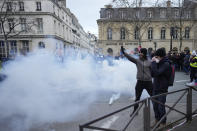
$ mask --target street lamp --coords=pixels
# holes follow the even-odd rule
[[[171,36],[170,41],[170,51],[172,51],[172,39],[174,36],[174,27],[171,27],[170,34],[170,38]]]
[[[154,47],[156,52],[157,43],[155,42],[154,42]]]

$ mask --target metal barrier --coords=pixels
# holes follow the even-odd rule
[[[82,125],[79,125],[79,131],[84,131],[84,129],[92,129],[106,131],[126,131],[126,130],[139,111],[142,107],[144,105],[143,113],[144,125],[144,131],[153,131],[157,130],[157,128],[161,123],[164,118],[173,110],[183,115],[184,117],[181,118],[166,126],[168,126],[172,125],[186,118],[187,121],[191,121],[192,119],[192,115],[196,113],[197,110],[196,109],[193,113],[192,110],[192,89],[195,89],[193,90],[197,91],[197,89],[193,88],[189,87],[187,88],[170,92],[157,95],[138,101],[130,105],[120,109],[116,111],[101,117],[87,123]],[[129,109],[135,105],[135,104],[139,104],[140,105],[138,109],[132,114],[130,119],[123,129],[122,130],[110,129],[102,128],[94,126],[91,125],[93,124],[104,119],[109,117],[113,115],[126,110]],[[150,117],[150,105],[151,107],[150,101],[160,104],[170,109],[168,111],[161,119],[161,120],[156,123],[154,127],[151,128]],[[172,107],[164,104],[154,99],[161,96],[166,95],[177,93],[179,92],[183,92],[181,96],[178,99],[173,105]],[[187,105],[186,109],[186,113],[180,111],[174,108],[185,95],[186,93],[187,95],[187,102],[186,100]]]

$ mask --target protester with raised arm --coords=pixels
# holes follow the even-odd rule
[[[121,47],[121,51],[126,58],[132,62],[136,64],[137,70],[137,82],[135,88],[135,94],[136,98],[135,101],[141,100],[140,99],[141,95],[144,89],[146,89],[146,90],[151,97],[152,95],[152,89],[153,89],[151,73],[151,62],[152,61],[148,60],[147,55],[147,49],[145,48],[141,48],[139,54],[139,59],[137,59],[133,57],[126,53],[124,48],[123,47],[122,45]],[[134,107],[133,114],[136,111],[139,106],[137,103]]]

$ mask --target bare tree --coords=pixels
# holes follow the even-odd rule
[[[174,1],[174,3],[170,3],[170,7],[168,8],[167,6],[167,19],[166,24],[171,31],[170,36],[171,34],[171,45],[170,50],[172,50],[172,39],[178,39],[179,41],[179,51],[182,51],[183,40],[184,38],[187,39],[190,37],[188,36],[187,35],[187,31],[190,32],[193,27],[195,23],[194,17],[192,16],[192,12],[194,12],[194,7],[192,3],[193,2],[187,2],[184,0],[176,0],[178,1]]]
[[[10,54],[9,45],[9,39],[18,37],[21,34],[26,34],[27,32],[31,32],[33,26],[37,26],[35,20],[26,15],[26,16],[21,15],[21,14],[19,11],[24,9],[24,5],[19,5],[22,4],[17,1],[13,0],[2,0],[0,3],[0,33],[1,33],[6,44],[6,46],[7,58],[8,58]]]
[[[184,0],[178,0],[179,4],[178,2],[178,22],[173,21],[175,22],[173,23],[176,23],[175,28],[176,26],[179,30],[179,41],[180,39],[179,51],[183,50],[182,49],[182,45],[184,37],[185,38],[189,38],[186,33],[187,33],[187,30],[186,29],[187,29],[188,29],[189,33],[193,27],[195,23],[194,19],[192,18],[195,18],[191,16],[192,12],[194,12],[193,8],[191,3],[184,3]],[[184,31],[185,26],[186,27],[188,27],[185,29]]]
[[[134,38],[134,39],[138,40],[138,45],[141,46],[142,40],[142,38],[149,27],[150,27],[153,15],[151,11],[150,14],[146,13],[147,9],[146,5],[147,6],[151,4],[149,3],[145,3],[141,0],[112,0],[112,4],[117,7],[120,8],[124,8],[128,9],[129,12],[132,12],[132,14],[131,18],[127,20],[127,21],[131,27],[134,27],[134,29],[131,28],[127,30],[127,33],[133,36]],[[151,37],[150,39],[152,39]]]
[[[166,15],[167,20],[163,21],[165,26],[169,28],[171,31],[171,35],[170,33],[171,39],[171,45],[170,50],[172,50],[172,39],[178,39],[179,41],[179,51],[183,50],[182,49],[183,41],[184,37],[186,40],[188,36],[186,35],[187,31],[191,31],[191,30],[195,24],[194,16],[191,15],[196,11],[194,11],[194,7],[191,1],[181,0],[177,0],[173,2],[169,1],[171,0],[165,1],[161,1],[157,0],[149,2],[140,0],[112,0],[111,4],[115,5],[117,7],[121,8],[121,7],[129,9],[133,9],[132,11],[133,17],[127,21],[133,26],[131,27],[137,27],[134,29],[137,29],[138,39],[139,45],[141,45],[143,35],[147,30],[148,27],[150,27],[152,19],[150,16],[151,14],[148,13],[145,9],[146,7],[153,8],[161,7],[165,7],[167,12]],[[136,35],[136,31],[131,31],[130,29],[129,33],[134,36]],[[143,11],[147,13],[142,16],[140,15]]]

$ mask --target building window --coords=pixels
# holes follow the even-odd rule
[[[107,38],[108,40],[112,40],[112,30],[113,29],[109,28],[107,30]]]
[[[161,9],[160,12],[160,18],[166,18],[166,10],[165,9]]]
[[[12,57],[16,55],[17,53],[17,42],[15,41],[10,41],[10,54]]]
[[[120,31],[120,38],[121,40],[125,39],[125,35],[126,33],[125,28],[121,28]]]
[[[25,54],[29,52],[29,41],[28,40],[24,40],[23,42],[22,40],[22,48],[24,52],[22,53],[26,53]]]
[[[56,29],[56,20],[54,20],[54,30],[55,34],[57,34]]]
[[[174,39],[178,39],[178,30],[179,29],[175,28],[174,33]]]
[[[7,7],[7,11],[12,11],[12,2],[6,2]]]
[[[37,6],[36,11],[41,11],[41,2],[36,2],[36,8]]]
[[[66,16],[66,22],[68,22],[67,15]]]
[[[58,23],[58,32],[59,30],[58,35],[62,36],[61,35],[61,32],[60,23]]]
[[[8,19],[9,32],[14,33],[14,19],[12,18],[13,19]]]
[[[151,27],[149,27],[148,32],[148,39],[151,40],[153,39],[153,28]]]
[[[173,39],[177,39],[178,37],[178,29],[174,27],[171,27],[170,31],[170,35],[171,34]]]
[[[6,50],[4,41],[0,41],[0,58],[5,58],[6,56]]]
[[[140,28],[136,27],[134,33],[134,38],[135,40],[139,39],[139,29]]]
[[[26,25],[27,27],[26,22],[26,18],[20,18],[21,26],[21,30],[23,31],[27,31],[27,28]]]
[[[166,30],[165,27],[162,27],[161,32],[161,39],[165,39]]]
[[[64,31],[65,27],[66,26],[62,25],[63,32],[63,36],[65,39],[65,29]]]
[[[187,27],[185,29],[185,38],[188,39],[190,38],[190,29],[191,28]]]
[[[179,10],[176,9],[174,12],[174,16],[175,18],[179,18]]]
[[[53,12],[55,15],[55,5],[53,5]]]
[[[125,19],[126,17],[126,12],[124,11],[119,11],[119,15],[120,19]]]
[[[38,33],[43,33],[43,19],[41,18],[37,18],[37,22],[38,26],[37,24],[38,29]]]
[[[44,42],[39,42],[38,46],[40,50],[41,49],[45,48],[45,46]]]
[[[2,23],[0,23],[0,34],[4,33],[3,32]]]
[[[68,31],[68,27],[66,27],[66,40],[69,40]]]
[[[72,36],[71,35],[71,28],[69,31],[69,39],[71,42],[72,37],[71,39]]]
[[[19,11],[24,11],[24,2],[19,2]]]
[[[187,19],[191,18],[191,11],[186,11],[185,14]]]
[[[138,10],[136,10],[134,16],[135,14],[134,18],[139,18],[140,16],[140,11]]]
[[[153,16],[153,11],[152,10],[148,10],[147,13],[147,18],[152,18]]]
[[[110,18],[108,19],[112,18],[112,12],[108,10],[107,12],[106,10],[106,14],[107,18]]]

